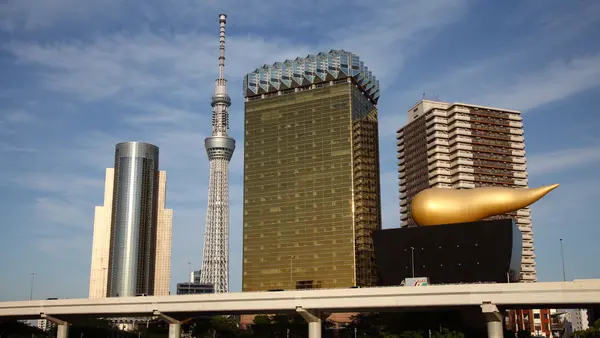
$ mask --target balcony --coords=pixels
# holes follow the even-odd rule
[[[429,164],[431,169],[442,168],[448,169],[452,166],[451,165],[448,161],[443,161],[439,160],[441,161],[435,161]]]
[[[459,174],[452,176],[451,181],[454,184],[460,181],[471,181],[471,182],[475,181],[475,177],[472,175],[465,174],[459,173]]]
[[[533,258],[529,257],[523,257],[522,259],[522,263],[525,264],[532,264],[536,261]]]
[[[464,121],[459,120],[455,120],[450,123],[448,123],[448,127],[451,128],[463,128],[470,129],[471,127],[471,123]]]
[[[523,123],[519,121],[518,122],[517,121],[513,121],[509,122],[509,124],[511,127],[519,128],[523,128]]]
[[[471,151],[472,151],[474,147],[468,144],[462,143],[457,143],[450,147],[449,152],[454,152],[458,150]]]
[[[432,156],[438,153],[448,153],[449,151],[449,149],[445,147],[437,146],[433,148],[432,148],[427,152],[428,156]]]
[[[472,182],[466,182],[462,181],[464,182],[453,183],[453,188],[458,189],[467,189],[474,188],[477,186]]]
[[[521,271],[526,272],[534,272],[536,271],[535,267],[526,266],[522,266],[521,269]]]
[[[518,179],[514,181],[514,185],[517,187],[522,188],[524,188],[528,186],[528,179]]]
[[[428,133],[434,131],[440,131],[447,132],[448,130],[447,126],[445,124],[441,124],[437,123],[439,124],[428,125],[427,127],[427,131]]]
[[[454,113],[456,114],[452,114],[448,119],[448,124],[452,124],[454,122],[459,121],[463,121],[467,122],[470,121],[470,116],[469,116],[466,114],[458,113]]]
[[[517,129],[511,128],[510,131],[511,134],[518,135],[523,135],[524,133],[523,129]]]
[[[530,257],[534,257],[533,255],[533,251],[527,250],[522,250],[522,255],[523,257],[527,256]]]
[[[470,136],[474,135],[473,130],[465,128],[454,128],[448,133],[448,137],[451,138],[455,137],[459,135]]]
[[[436,138],[429,142],[428,143],[428,147],[435,146],[443,146],[448,147],[449,145],[449,141],[446,139],[438,138]]]
[[[503,126],[510,126],[511,122],[508,121],[502,118],[495,118],[483,117],[474,115],[471,117],[471,121],[478,122],[486,124],[498,125]]]
[[[530,282],[534,282],[536,280],[536,276],[535,275],[531,275],[521,274],[521,279],[524,281]],[[525,325],[529,325],[528,323]]]
[[[451,175],[451,171],[447,169],[435,169],[430,171],[429,172],[429,178],[432,178],[440,175],[447,176]]]
[[[435,117],[426,121],[426,126],[428,127],[433,124],[447,124],[447,119],[442,117],[435,116]]]
[[[515,163],[521,164],[525,164],[526,162],[526,157],[522,156],[518,156],[516,157],[512,157],[512,161]]]
[[[522,121],[522,117],[518,114],[510,114],[509,113],[508,118],[515,121]]]
[[[449,184],[451,180],[450,179],[449,177],[440,175],[433,178],[429,179],[429,183],[431,186],[439,184]]]
[[[437,131],[427,136],[427,141],[430,142],[434,139],[448,139],[449,137],[448,133],[443,132],[439,131]]]

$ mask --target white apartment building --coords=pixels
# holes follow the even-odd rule
[[[410,201],[419,192],[428,188],[447,188],[464,189],[488,186],[497,186],[519,188],[527,188],[528,184],[522,119],[519,111],[487,107],[468,104],[421,100],[408,111],[408,123],[397,131],[399,186],[401,217],[401,226],[415,226],[410,214]],[[523,243],[521,278],[522,282],[535,282],[536,272],[530,209],[529,207],[496,218],[512,217],[522,233]]]
[[[574,331],[587,330],[589,327],[587,310],[583,309],[570,309],[566,310],[562,310],[565,312],[565,320],[572,324],[571,325],[573,330]]]

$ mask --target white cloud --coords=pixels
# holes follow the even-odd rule
[[[85,22],[93,19],[98,15],[106,15],[118,13],[118,7],[121,1],[107,1],[102,3],[86,2],[84,6],[80,1],[74,0],[7,0],[0,3],[0,29],[12,31],[21,28],[27,30],[35,30],[48,28],[62,21],[75,22]]]
[[[58,193],[65,196],[82,197],[80,196],[89,194],[90,190],[102,189],[104,183],[102,179],[95,179],[78,175],[66,173],[41,173],[24,173],[12,178],[13,182],[23,187],[37,191],[51,193]]]
[[[83,201],[71,198],[67,199],[51,198],[37,198],[35,202],[34,211],[34,219],[38,224],[33,227],[35,233],[43,229],[42,233],[53,232],[53,228],[58,226],[77,227],[85,229],[89,229],[92,227],[90,221],[90,214],[93,214],[93,208],[90,208],[89,204]]]
[[[521,26],[527,27],[517,36],[501,40],[487,52],[476,52],[474,57],[467,55],[460,55],[453,63],[447,62],[441,69],[434,72],[422,72],[422,79],[414,79],[408,88],[403,87],[390,95],[398,101],[404,101],[409,105],[419,99],[424,92],[430,98],[453,102],[468,102],[492,106],[497,106],[520,110],[525,112],[546,104],[564,99],[573,95],[600,85],[600,55],[595,45],[590,45],[587,40],[600,23],[600,2],[584,2],[576,4],[550,1],[542,3],[523,3],[511,10],[511,15],[504,24],[511,29]],[[574,45],[574,41],[581,42]],[[451,56],[458,56],[455,52]]]
[[[598,269],[589,269],[597,263],[597,239],[600,234],[600,230],[597,226],[597,216],[593,211],[597,206],[597,202],[600,197],[600,181],[594,176],[571,179],[561,182],[561,186],[532,206],[532,219],[536,251],[536,260],[539,281],[551,281],[562,280],[562,271],[556,264],[561,260],[559,239],[563,238],[565,263],[568,281],[577,278],[598,278]]]
[[[2,142],[0,142],[0,153],[4,152],[25,153],[34,153],[38,151],[37,149],[33,148],[23,147],[10,145],[10,144]]]
[[[578,57],[567,61],[557,60],[549,64],[543,69],[518,76],[511,81],[514,85],[500,86],[482,95],[474,97],[471,101],[494,106],[509,107],[525,111],[532,109],[545,104],[560,100],[587,89],[600,85],[600,54],[598,55]]]
[[[572,170],[585,165],[600,162],[600,146],[595,145],[582,148],[566,149],[533,155],[528,157],[528,172],[530,176],[558,173],[558,172]]]
[[[35,115],[32,113],[21,109],[16,110],[7,110],[9,111],[4,110],[0,111],[0,122],[4,121],[10,123],[25,123],[30,122],[35,120]]]

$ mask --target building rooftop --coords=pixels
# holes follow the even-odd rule
[[[379,97],[379,82],[369,69],[359,58],[356,54],[342,50],[332,50],[327,53],[322,52],[315,55],[311,54],[306,57],[293,60],[287,60],[269,65],[265,65],[245,75],[243,88],[245,97],[249,97],[306,86],[314,84],[352,77],[368,97],[376,103]]]

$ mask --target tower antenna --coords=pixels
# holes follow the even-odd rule
[[[228,135],[229,125],[229,118],[228,109],[231,104],[231,100],[227,93],[227,82],[224,77],[225,57],[225,36],[226,14],[219,14],[219,77],[215,82],[215,91],[211,101],[212,111],[212,136],[205,138],[205,146],[210,165],[208,196],[208,202],[200,282],[204,284],[212,284],[216,293],[228,292],[229,246],[228,166],[235,149],[235,140]]]

